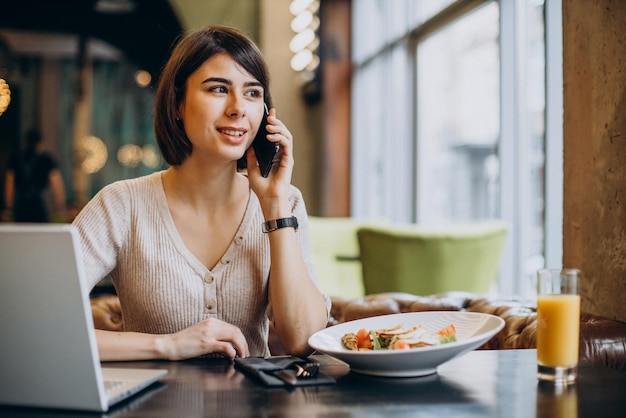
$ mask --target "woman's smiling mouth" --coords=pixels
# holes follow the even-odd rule
[[[239,130],[223,128],[218,128],[217,130],[221,133],[225,134],[225,135],[238,137],[242,136],[247,132],[244,130]]]

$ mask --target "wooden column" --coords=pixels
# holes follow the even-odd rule
[[[322,216],[349,216],[350,212],[350,117],[351,75],[350,40],[351,24],[351,0],[323,0],[322,15],[322,48],[323,61],[322,66],[323,128],[321,141],[322,149],[321,155],[320,185],[320,210]]]
[[[582,310],[626,322],[626,29],[626,3],[622,0],[563,0],[564,156],[564,195],[563,266],[580,268],[584,276],[581,288]]]

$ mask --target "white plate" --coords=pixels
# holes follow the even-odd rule
[[[311,336],[308,341],[311,348],[341,360],[350,365],[351,370],[364,374],[394,377],[409,377],[430,375],[436,372],[439,365],[477,348],[487,341],[503,328],[505,323],[502,318],[488,314],[468,312],[444,311],[434,311],[430,312],[417,312],[385,315],[355,320],[332,326],[318,332]],[[427,332],[435,332],[451,324],[455,325],[457,341],[434,346],[400,350],[355,351],[344,348],[340,338],[349,332],[356,333],[361,327],[368,330],[392,327],[399,324],[406,328],[421,323]]]

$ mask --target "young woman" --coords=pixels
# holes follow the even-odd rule
[[[272,108],[267,67],[261,53],[251,40],[239,31],[227,27],[213,26],[189,34],[177,44],[161,75],[155,99],[155,134],[162,154],[170,168],[143,177],[115,182],[102,189],[85,207],[74,221],[80,233],[83,260],[90,287],[110,274],[122,305],[125,329],[122,333],[100,330],[96,332],[101,360],[184,359],[216,352],[229,358],[268,355],[268,326],[271,319],[277,336],[287,351],[295,355],[309,354],[308,336],[327,325],[330,301],[318,288],[313,269],[306,209],[301,193],[290,182],[294,164],[292,135]],[[280,145],[278,160],[268,177],[262,177],[251,144],[264,116],[264,102],[270,109],[267,139]],[[242,161],[248,166],[246,174],[237,168]]]

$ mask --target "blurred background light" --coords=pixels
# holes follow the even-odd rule
[[[135,81],[137,85],[141,87],[145,87],[149,86],[152,80],[152,76],[151,75],[148,71],[144,70],[138,70],[135,74]]]
[[[307,49],[304,49],[293,56],[290,63],[291,67],[296,71],[303,71],[313,60],[313,55],[311,51]]]
[[[11,100],[11,93],[10,88],[8,84],[4,79],[0,78],[0,116],[6,111]]]
[[[117,158],[120,164],[124,166],[131,167],[137,167],[141,161],[143,152],[142,153],[142,148],[137,145],[133,144],[127,144],[119,147],[117,154]]]
[[[299,52],[308,46],[314,43],[316,36],[315,32],[311,28],[307,28],[302,31],[296,34],[292,39],[289,46],[291,51],[295,53]]]
[[[293,0],[290,5],[290,11],[294,17],[291,23],[291,28],[295,34],[289,43],[289,47],[293,54],[290,64],[293,70],[302,73],[303,80],[308,81],[312,80],[317,76],[316,72],[319,66],[320,61],[319,52],[320,40],[319,33],[320,25],[319,12],[320,4],[319,0]]]
[[[100,138],[93,136],[86,136],[82,142],[82,156],[81,169],[84,173],[91,174],[98,172],[99,170],[103,168],[108,158],[108,154],[106,145]]]
[[[291,23],[291,28],[293,32],[297,33],[302,31],[308,27],[312,27],[313,21],[313,15],[310,11],[306,10],[305,11],[295,16]]]
[[[148,168],[157,169],[162,163],[160,155],[155,146],[150,144],[146,144],[142,148],[141,162]]]
[[[303,12],[312,5],[315,1],[316,0],[293,0],[290,5],[289,9],[292,15],[297,15]]]

